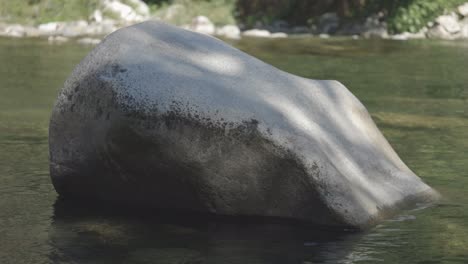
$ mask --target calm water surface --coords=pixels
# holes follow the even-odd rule
[[[302,263],[468,263],[468,42],[416,42],[298,39],[280,40],[244,40],[231,44],[286,71],[309,78],[340,80],[367,106],[377,124],[404,161],[419,175],[442,194],[444,198],[439,205],[421,210],[407,211],[365,233],[333,233],[304,227],[273,224],[220,222],[172,217],[144,216],[124,216],[87,208],[81,205],[59,201],[49,179],[47,135],[49,115],[58,91],[69,73],[91,48],[70,44],[55,46],[44,41],[0,39],[0,263],[240,263]]]

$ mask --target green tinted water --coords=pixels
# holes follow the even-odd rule
[[[84,208],[79,205],[56,202],[57,196],[50,182],[48,171],[47,131],[49,114],[58,91],[75,64],[89,52],[90,48],[69,44],[58,46],[49,45],[44,41],[0,39],[0,187],[0,263],[245,263],[468,263],[468,43],[456,42],[412,42],[302,39],[272,40],[243,40],[233,44],[241,49],[286,71],[310,78],[340,80],[366,105],[380,128],[406,164],[444,196],[440,205],[422,210],[405,212],[365,233],[332,233],[303,227],[272,224],[219,222],[172,217],[126,216]]]

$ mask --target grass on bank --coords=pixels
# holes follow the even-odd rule
[[[97,0],[0,0],[0,22],[18,23],[25,24],[36,24],[54,21],[70,21],[82,19],[87,19],[92,12],[98,7],[99,1]]]
[[[100,0],[0,0],[0,22],[28,24],[29,25],[37,24],[55,21],[71,21],[83,19],[87,19],[93,11],[99,7]],[[175,0],[169,1],[147,0],[151,13],[155,16],[163,18],[168,22],[180,25],[190,23],[193,17],[200,15],[204,15],[208,17],[217,25],[230,24],[235,24],[234,14],[235,6],[235,0]],[[121,2],[132,5],[130,1],[121,0]],[[112,18],[111,14],[105,14],[109,17]]]

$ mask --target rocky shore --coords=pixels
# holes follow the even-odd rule
[[[317,19],[315,24],[308,26],[290,26],[286,21],[276,21],[270,25],[263,25],[259,23],[252,29],[248,29],[241,25],[230,25],[216,26],[208,17],[200,15],[192,19],[191,24],[179,25],[180,27],[201,33],[232,39],[238,39],[245,37],[284,38],[293,35],[306,35],[323,38],[338,36],[349,36],[355,38],[378,38],[399,40],[418,39],[445,39],[449,40],[460,39],[468,39],[468,2],[449,13],[440,16],[428,24],[416,33],[405,32],[398,34],[389,34],[384,14],[376,14],[367,18],[362,22],[355,22],[342,21],[336,13],[325,13]],[[12,37],[16,38],[31,37],[47,38],[50,43],[62,43],[72,40],[82,44],[97,44],[105,36],[120,28],[148,20],[165,20],[164,16],[160,17],[152,15],[148,6],[142,0],[128,0],[124,3],[118,0],[102,0],[98,9],[94,10],[87,20],[69,21],[58,21],[35,25],[10,24],[0,23],[0,37]],[[177,8],[174,8],[171,12],[177,12]]]

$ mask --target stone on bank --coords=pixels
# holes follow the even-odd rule
[[[59,194],[65,198],[85,199],[148,208],[210,213],[219,215],[277,217],[336,227],[367,228],[399,210],[435,200],[438,195],[403,163],[375,125],[364,106],[340,82],[305,79],[282,71],[242,52],[212,37],[156,22],[146,22],[116,31],[104,39],[75,69],[64,85],[52,113],[49,132],[50,168],[53,184]]]
[[[194,18],[193,18],[192,22],[189,27],[190,30],[200,33],[209,35],[213,35],[215,32],[215,25],[205,16],[198,16]]]
[[[251,30],[247,30],[243,32],[242,31],[242,35],[248,37],[271,37],[271,33],[267,30],[261,29],[249,29]]]
[[[219,28],[217,28],[215,33],[216,35],[232,39],[240,39],[240,29],[235,25],[226,25]]]

